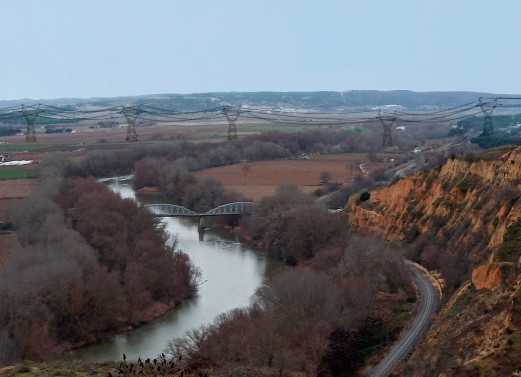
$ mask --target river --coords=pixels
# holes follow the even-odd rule
[[[181,337],[188,331],[211,323],[220,314],[234,309],[248,306],[256,289],[262,285],[266,270],[266,260],[257,253],[228,236],[217,233],[211,230],[205,232],[203,240],[199,240],[197,224],[188,219],[176,218],[162,218],[171,241],[176,237],[178,248],[188,254],[193,264],[201,270],[203,282],[196,297],[183,303],[180,307],[160,318],[134,330],[112,337],[101,343],[84,348],[78,352],[78,357],[84,360],[97,362],[121,360],[123,352],[131,359],[155,357],[165,350],[169,341],[176,337]],[[131,185],[119,183],[110,183],[109,188],[124,198],[138,199]]]

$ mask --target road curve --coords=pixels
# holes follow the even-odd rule
[[[410,326],[405,332],[401,334],[401,338],[394,344],[389,352],[382,361],[369,372],[368,377],[387,377],[400,362],[404,360],[421,338],[430,325],[433,315],[437,308],[437,294],[431,282],[427,276],[413,264],[409,264],[413,274],[414,280],[417,290],[418,303],[419,309],[416,317]]]

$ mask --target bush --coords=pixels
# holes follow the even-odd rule
[[[471,174],[467,174],[457,185],[458,189],[465,193],[469,191],[474,189],[480,185],[482,181],[481,178],[475,175]]]
[[[184,338],[174,340],[170,347],[171,355],[186,361],[187,365],[197,370],[198,366],[211,367],[215,372],[235,370],[240,365],[244,370],[269,368],[278,370],[281,375],[300,374],[318,376],[354,375],[365,360],[395,338],[399,329],[395,327],[388,327],[379,317],[371,316],[370,312],[380,313],[375,307],[375,298],[378,290],[387,291],[396,289],[415,292],[409,283],[408,271],[398,254],[383,242],[365,238],[352,237],[347,247],[329,248],[304,266],[287,269],[270,278],[256,294],[253,305],[248,309],[234,310],[221,316],[210,326],[191,332]]]
[[[345,225],[342,219],[330,215],[327,209],[315,203],[295,186],[280,186],[273,197],[264,198],[257,205],[252,215],[243,219],[243,224],[255,240],[259,240],[263,247],[271,256],[281,260],[300,260],[310,258],[327,243],[331,244],[343,237]]]
[[[365,202],[369,200],[371,196],[370,192],[366,191],[365,191],[361,193],[359,198],[360,202]]]
[[[290,156],[290,152],[288,150],[281,146],[271,142],[254,141],[251,145],[246,146],[244,149],[244,157],[248,160],[265,160],[282,158],[286,158]]]
[[[9,362],[22,358],[40,359],[49,356],[49,344],[66,342],[72,344],[94,341],[108,332],[140,321],[144,311],[157,301],[172,305],[195,293],[198,276],[185,255],[165,246],[165,235],[151,216],[131,200],[123,200],[93,179],[72,179],[59,184],[44,181],[36,192],[16,206],[11,217],[17,227],[17,235],[22,247],[13,252],[8,264],[3,267],[0,277],[0,328],[6,331],[0,331],[0,362],[5,354]],[[59,198],[59,205],[52,199]],[[72,216],[66,219],[64,212]]]
[[[504,237],[498,253],[498,257],[500,261],[512,261],[514,264],[514,266],[517,265],[520,253],[521,253],[521,221],[512,224],[508,227]]]

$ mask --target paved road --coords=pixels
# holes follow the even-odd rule
[[[435,290],[427,276],[421,271],[417,269],[414,265],[410,264],[413,273],[419,300],[419,308],[417,316],[414,320],[409,328],[402,334],[400,339],[392,347],[390,351],[382,361],[377,366],[373,368],[369,374],[370,377],[385,377],[389,376],[395,367],[403,360],[404,360],[421,338],[430,325],[433,315],[437,308],[437,295]]]

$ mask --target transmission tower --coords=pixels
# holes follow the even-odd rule
[[[481,96],[479,99],[479,106],[484,115],[483,128],[482,134],[485,136],[491,136],[494,132],[493,124],[492,119],[492,115],[497,105],[497,98],[492,101],[484,102]]]
[[[230,106],[227,106],[223,107],[222,111],[226,118],[228,122],[227,135],[227,139],[230,140],[234,140],[238,139],[237,130],[237,125],[236,123],[239,117],[240,113],[240,108],[236,109],[232,109],[232,107]]]
[[[39,105],[34,109],[26,109],[24,105],[22,105],[21,113],[26,123],[26,128],[25,141],[28,143],[33,143],[37,141],[36,134],[35,123],[41,112]]]
[[[127,130],[126,141],[134,142],[138,142],[138,137],[136,127],[137,119],[141,111],[138,107],[124,106],[121,111],[127,122]]]
[[[378,113],[378,119],[379,119],[382,126],[383,131],[382,140],[382,145],[384,148],[393,146],[392,129],[397,120],[397,116],[388,116],[386,117],[382,115],[382,113],[381,108]]]

